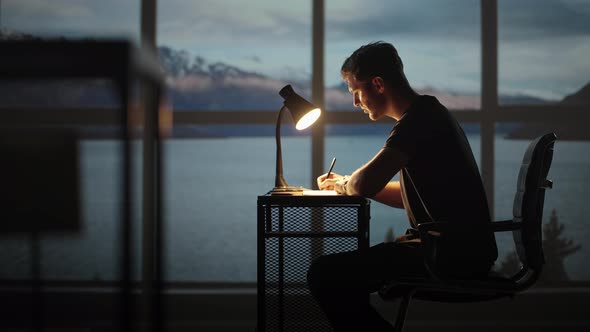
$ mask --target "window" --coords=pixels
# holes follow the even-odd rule
[[[175,136],[166,143],[165,162],[166,168],[166,234],[167,280],[190,281],[254,282],[256,278],[256,220],[255,195],[263,195],[274,186],[275,162],[275,120],[283,101],[278,92],[285,84],[292,84],[297,93],[310,98],[311,58],[311,2],[251,1],[247,3],[233,0],[201,1],[162,0],[158,2],[158,45],[160,60],[166,71],[168,87],[175,111]],[[290,116],[286,115],[281,128],[284,176],[289,185],[308,187],[310,172],[310,130],[295,134]],[[269,112],[272,123],[258,123],[251,115],[260,111]],[[221,113],[222,118],[236,122],[226,125],[215,124]],[[196,113],[196,118],[181,117]]]
[[[442,2],[433,0],[401,1],[372,0],[355,3],[336,1],[326,1],[326,63],[325,67],[326,107],[330,110],[352,110],[352,98],[348,94],[347,87],[342,84],[339,69],[346,57],[359,47],[368,43],[381,40],[391,43],[395,46],[404,64],[404,70],[410,83],[418,92],[436,96],[450,109],[465,109],[476,110],[480,108],[481,67],[480,42],[480,10],[478,1],[450,1]]]
[[[533,4],[529,2],[498,0],[498,73],[499,107],[498,111],[507,117],[508,121],[496,124],[496,132],[502,131],[504,135],[495,137],[495,204],[497,219],[511,218],[511,214],[518,166],[526,148],[532,139],[547,132],[555,132],[558,137],[555,147],[553,163],[548,178],[554,180],[554,188],[546,193],[544,216],[544,232],[546,268],[541,278],[551,282],[586,281],[590,278],[590,273],[583,260],[587,256],[586,241],[588,228],[582,224],[588,213],[584,198],[588,195],[583,184],[590,175],[587,157],[590,147],[587,143],[590,138],[583,124],[588,122],[587,106],[590,102],[588,95],[588,77],[590,73],[587,64],[588,45],[590,40],[590,26],[587,22],[590,15],[590,8],[587,3],[578,1],[538,1]],[[523,113],[527,115],[517,121],[509,120]],[[499,259],[509,260],[507,254]]]
[[[158,2],[158,44],[161,61],[165,69],[175,110],[261,110],[278,111],[283,101],[277,92],[287,83],[294,85],[295,89],[303,95],[309,95],[311,68],[310,38],[311,34],[311,11],[310,2],[283,2],[263,0],[250,1],[246,4],[236,0],[209,1],[199,0],[191,1],[163,0]]]
[[[499,76],[500,104],[534,104],[541,105],[551,103],[581,103],[588,104],[588,99],[570,97],[586,87],[588,91],[590,71],[587,58],[590,51],[590,3],[578,1],[558,1],[544,0],[535,2],[500,0],[498,2]]]
[[[363,2],[326,0],[325,7],[324,102],[336,121],[325,125],[325,150],[313,166],[322,162],[325,170],[334,155],[338,158],[335,172],[349,172],[375,154],[367,146],[381,147],[392,123],[374,124],[352,112],[352,98],[340,78],[339,70],[344,58],[361,45],[380,39],[395,44],[403,60],[408,79],[418,92],[437,96],[466,128],[498,220],[510,217],[517,165],[533,133],[555,130],[559,135],[551,176],[557,186],[547,194],[545,214],[546,223],[556,218],[565,226],[563,236],[583,246],[563,261],[570,280],[589,280],[590,274],[583,263],[588,228],[579,222],[589,214],[583,198],[588,196],[584,184],[589,177],[587,131],[578,124],[588,123],[588,54],[590,50],[589,6],[584,1],[572,0],[534,2],[498,0],[498,21],[487,25],[498,32],[498,54],[489,54],[487,65],[498,63],[498,108],[492,101],[481,110],[481,95],[495,95],[489,86],[482,91],[482,82],[495,82],[482,71],[482,46],[497,42],[494,38],[481,38],[481,4],[486,18],[494,16],[487,1],[454,0],[442,2],[434,0],[404,1],[371,0]],[[257,0],[246,3],[238,0],[159,0],[157,22],[146,23],[157,26],[158,53],[167,75],[168,94],[174,106],[174,136],[164,144],[165,166],[166,277],[172,281],[194,281],[251,282],[255,280],[255,194],[262,194],[273,187],[275,154],[274,120],[282,102],[277,91],[286,84],[292,84],[301,95],[310,98],[312,67],[312,5],[318,2]],[[52,278],[110,280],[117,277],[117,247],[101,239],[117,239],[116,179],[110,173],[120,162],[116,156],[117,142],[108,139],[83,141],[81,165],[85,183],[85,213],[89,216],[82,235],[52,235],[42,240],[44,276]],[[86,38],[123,37],[140,41],[140,1],[4,0],[0,2],[1,36]],[[286,116],[282,137],[285,179],[292,185],[309,186],[313,148],[308,131],[295,135]],[[28,249],[23,238],[1,240],[7,249],[0,254],[2,265],[13,267],[0,273],[1,278],[28,277]],[[386,239],[390,218],[405,220],[405,214],[373,203],[372,245]],[[56,107],[81,107],[89,105],[60,99],[61,95],[92,101],[67,82],[64,90],[39,90],[57,99]],[[141,196],[141,144],[134,145],[135,193]],[[141,206],[135,206],[135,242],[141,243]],[[2,111],[21,105],[13,94],[2,98]],[[114,100],[102,97],[91,107],[110,108]],[[82,261],[80,253],[94,257],[83,269],[73,268]],[[406,225],[395,224],[394,234],[401,235]],[[27,98],[47,104],[56,100]],[[576,116],[563,116],[566,108]],[[59,119],[70,120],[67,111]],[[106,89],[102,82],[90,82]],[[352,146],[358,154],[348,153]],[[501,261],[509,252],[501,252]]]
[[[79,161],[82,223],[80,233],[53,233],[40,235],[40,255],[41,277],[45,279],[111,281],[119,279],[120,235],[122,193],[121,188],[122,143],[115,134],[121,131],[118,123],[110,125],[92,123],[93,119],[111,115],[113,108],[119,106],[111,81],[80,79],[76,80],[28,81],[2,81],[1,115],[10,119],[12,114],[26,110],[32,119],[39,119],[38,113],[44,112],[41,118],[50,119],[52,129],[68,127],[77,130],[82,136],[79,145]],[[74,40],[82,39],[123,38],[139,42],[140,32],[139,18],[140,0],[121,1],[111,0],[102,1],[78,0],[2,0],[0,4],[1,24],[0,39],[63,38]],[[30,278],[32,260],[31,255],[31,239],[27,234],[13,238],[8,237],[0,239],[4,249],[0,258],[1,265],[11,267],[0,272],[0,279]],[[133,150],[134,199],[136,204],[133,208],[134,243],[139,244],[141,206],[139,200],[141,196],[141,147],[136,143]],[[136,247],[134,272],[139,272],[139,251]]]
[[[100,1],[84,0],[3,0],[0,4],[2,33],[19,36],[30,35],[45,38],[103,38],[110,37],[131,39],[136,41],[140,41],[140,0],[129,0],[125,1],[109,0]]]
[[[590,230],[585,223],[590,210],[584,200],[590,194],[590,190],[586,184],[590,175],[590,160],[589,156],[590,144],[586,141],[580,141],[557,138],[554,148],[553,162],[547,178],[554,181],[554,188],[546,191],[543,222],[546,229],[544,233],[546,265],[546,270],[542,276],[552,281],[561,282],[569,280],[577,281],[590,279],[590,271],[584,259],[588,254],[588,239],[590,235]],[[517,126],[503,134],[496,135],[495,139],[496,159],[495,157],[496,181],[495,192],[497,220],[511,219],[518,174],[524,153],[534,136],[524,136],[523,127]],[[510,251],[501,253],[499,260],[505,260]],[[505,241],[512,242],[512,237],[510,233]],[[567,239],[572,240],[571,244],[565,244]],[[560,245],[557,241],[564,241]],[[575,250],[580,244],[581,248]]]
[[[34,38],[53,39],[65,38],[70,40],[115,38],[126,39],[139,43],[140,37],[140,0],[119,1],[115,0],[98,1],[84,0],[2,0],[0,4],[0,39],[30,39]],[[112,91],[115,87],[110,82],[102,80],[69,79],[67,80],[35,81],[1,82],[0,107],[82,108],[86,107],[99,108],[112,108],[118,106],[118,101],[113,99]]]
[[[174,139],[167,142],[165,148],[166,173],[163,180],[166,185],[165,199],[166,245],[166,278],[175,281],[197,281],[254,282],[256,278],[256,195],[262,195],[274,187],[275,141],[271,136],[236,136],[221,138],[196,138]],[[306,137],[287,136],[282,138],[284,170],[284,176],[289,185],[302,185],[310,176],[310,143]]]

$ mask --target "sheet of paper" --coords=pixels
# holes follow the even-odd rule
[[[303,193],[304,196],[333,196],[338,195],[335,191],[331,190],[304,190]]]

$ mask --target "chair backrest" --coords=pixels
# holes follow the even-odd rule
[[[513,221],[522,223],[520,230],[513,232],[516,250],[525,270],[533,270],[538,277],[544,263],[544,257],[542,243],[542,223],[545,189],[552,187],[552,182],[546,178],[553,159],[553,147],[557,136],[553,133],[548,133],[533,140],[527,149],[524,156],[518,177],[517,190],[514,201],[513,212]]]

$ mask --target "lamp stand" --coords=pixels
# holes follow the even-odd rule
[[[281,137],[280,131],[282,116],[286,108],[285,104],[281,108],[277,117],[276,126],[276,162],[275,183],[275,187],[271,190],[271,195],[299,195],[303,193],[304,187],[299,187],[289,186],[283,176],[282,157],[281,141],[280,137]]]

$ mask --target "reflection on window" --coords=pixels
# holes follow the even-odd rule
[[[311,1],[275,1],[261,0],[249,1],[246,7],[242,1],[226,0],[210,2],[205,6],[199,1],[161,0],[158,4],[158,41],[160,60],[167,74],[168,86],[175,110],[276,110],[283,102],[277,92],[287,83],[292,84],[296,91],[304,97],[309,97],[311,65]]]
[[[578,1],[564,1],[542,0],[533,2],[502,0],[498,2],[499,69],[499,91],[501,104],[538,104],[556,103],[568,105],[590,103],[588,96],[590,71],[587,60],[590,49],[590,11],[587,3]]]

